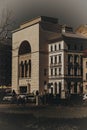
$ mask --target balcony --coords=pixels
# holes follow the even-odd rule
[[[49,75],[49,79],[58,79],[63,77],[65,76],[61,74],[59,75]]]
[[[52,67],[54,67],[63,65],[62,64],[62,62],[57,62],[59,63],[50,63],[50,67],[54,66]]]

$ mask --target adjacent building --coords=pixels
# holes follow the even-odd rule
[[[60,97],[66,97],[67,94],[79,94],[83,92],[82,84],[83,68],[83,49],[86,45],[86,39],[85,39],[81,37],[76,34],[70,33],[62,33],[61,38],[55,39],[54,39],[48,44],[49,46],[49,83],[51,84],[53,93],[55,94],[59,93]]]
[[[86,48],[83,52],[83,93],[87,93],[87,50]]]
[[[49,17],[42,16],[31,20],[19,26],[21,27],[13,32],[12,39],[12,89],[13,89],[18,93],[26,93],[35,92],[38,90],[40,94],[43,94],[45,89],[47,93],[59,94],[61,98],[65,98],[67,94],[77,94],[82,93],[83,89],[82,88],[82,81],[83,69],[82,64],[83,51],[87,46],[87,39],[82,36],[79,34],[74,33],[72,27],[67,26],[65,25],[61,25],[58,23],[58,19]]]

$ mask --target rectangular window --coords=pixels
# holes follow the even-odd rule
[[[55,68],[55,77],[57,74],[57,68]]]
[[[61,68],[59,68],[59,75],[61,75]]]
[[[51,76],[53,76],[53,69],[51,69]]]
[[[55,44],[55,52],[57,50],[57,46]]]
[[[71,48],[71,47],[68,43],[68,50],[72,49]]]
[[[57,56],[55,56],[55,64],[57,64]]]
[[[50,61],[52,65],[53,63],[53,57],[50,57]]]
[[[70,64],[73,60],[73,56],[72,55],[68,55],[68,61]]]
[[[51,52],[53,51],[53,47],[52,44],[50,48]]]
[[[59,51],[61,49],[61,45],[59,43]]]
[[[68,75],[70,75],[70,66],[68,69]]]
[[[59,63],[61,63],[61,55],[59,55]]]

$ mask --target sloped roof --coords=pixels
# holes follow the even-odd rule
[[[54,33],[50,35],[49,35],[48,39],[49,43],[57,42],[61,40],[65,40],[63,41],[68,42],[71,40],[73,41],[74,39],[74,42],[78,43],[77,42],[78,39],[81,43],[81,40],[87,41],[87,38],[86,38],[83,36],[79,34],[73,33],[68,33],[64,32],[66,33]]]
[[[61,35],[72,38],[76,38],[87,39],[87,38],[79,33],[66,33],[66,32]]]

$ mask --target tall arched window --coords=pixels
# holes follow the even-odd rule
[[[23,41],[20,46],[19,49],[18,53],[19,55],[19,65],[20,69],[19,67],[19,73],[20,77],[31,77],[31,47],[28,41]],[[21,66],[20,64],[21,62]]]
[[[19,49],[19,53],[18,51],[19,55],[28,54],[26,53],[31,53],[31,47],[28,41],[23,41],[20,46]]]

